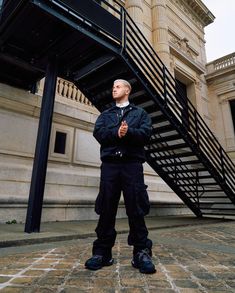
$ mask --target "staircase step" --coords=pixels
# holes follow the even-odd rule
[[[165,133],[175,130],[173,126],[169,124],[170,125],[167,125],[159,127],[154,128],[152,132],[153,132],[153,134],[161,133]]]
[[[189,157],[193,156],[191,152],[184,151],[186,152],[182,153],[179,153],[179,155],[171,150],[168,151],[163,149],[158,148],[154,148],[154,146],[151,146],[151,149],[146,150],[146,154],[151,156],[154,162],[155,159],[159,160],[157,161],[162,161],[174,159]],[[164,153],[164,155],[161,154]],[[180,147],[179,149],[181,149]]]
[[[216,211],[215,210],[219,212],[227,211],[234,212],[234,216],[235,214],[235,207],[226,207],[228,208],[224,207],[204,207],[204,206],[200,208],[203,210],[212,210]]]
[[[115,60],[115,57],[112,55],[104,55],[94,60],[76,72],[74,72],[74,79],[76,82],[85,77],[96,71],[100,68],[104,69],[103,68],[103,66],[104,66]]]
[[[171,162],[160,165],[163,167],[174,166],[183,166],[188,165],[199,164],[200,162],[199,160],[196,160],[192,161],[187,161]]]
[[[161,152],[166,151],[179,149],[186,148],[187,146],[187,144],[186,143],[182,143],[182,144],[169,145],[163,146],[158,147],[157,145],[156,150],[156,151]],[[155,146],[156,144],[152,144],[153,147],[153,145]]]
[[[228,200],[229,203],[229,201],[228,197],[224,196],[220,195],[222,196],[215,196],[217,195],[212,196],[214,195],[208,196],[204,196],[204,194],[202,198],[211,199],[221,199],[226,200],[224,199]]]
[[[227,213],[229,212],[225,213],[224,212],[222,213],[216,213],[202,212],[202,216],[208,216],[216,218],[226,217],[227,216],[232,219],[235,220],[234,215],[233,213]]]
[[[161,114],[158,116],[163,116],[163,115],[159,110],[159,108],[157,104],[151,104],[153,105],[149,105],[145,107],[143,107],[148,114],[150,114],[158,112]]]
[[[219,186],[218,189],[204,189],[203,186],[189,185],[178,185],[176,186],[188,188],[191,187],[195,188],[195,190],[196,190],[200,193],[206,194],[209,193],[214,193],[218,194],[219,193],[224,192]]]
[[[212,199],[224,199],[222,200],[227,199],[228,200],[227,196],[212,196],[214,195],[208,196],[203,196],[205,195],[201,196],[200,199],[199,197],[200,201],[204,199],[209,200],[211,199],[211,202],[213,202]],[[188,197],[190,198],[194,198],[195,200],[195,197],[191,196]]]
[[[152,117],[151,115],[150,115],[152,122],[153,125],[155,125],[155,124],[163,122],[168,121],[164,115],[160,115]]]
[[[139,90],[141,91],[138,91],[134,93],[130,96],[130,101],[136,105],[139,106],[145,102],[149,101],[149,99],[146,95],[146,92],[143,90]]]
[[[208,170],[206,168],[202,168],[200,169],[193,169],[177,170],[167,170],[167,171],[169,174],[174,173],[191,173],[200,172],[204,172]]]
[[[164,136],[159,137],[152,139],[151,139],[150,143],[158,143],[172,141],[176,140],[180,140],[182,138],[177,134],[172,134],[174,135]]]
[[[226,199],[217,199],[216,203],[213,199],[209,200],[212,202],[209,206],[209,204],[204,207],[206,207],[211,206],[209,207],[214,207],[218,206],[218,205],[223,203],[223,202],[225,203],[223,204],[228,204],[229,205],[230,204],[229,201],[228,201],[224,202],[224,201]],[[204,206],[204,202],[200,200],[200,204],[201,208],[203,204]]]
[[[213,193],[213,192],[215,193],[219,192],[217,193],[225,192],[221,189],[216,190],[214,189],[209,189],[207,190],[200,190],[203,191],[205,193]]]
[[[206,183],[195,182],[193,185],[193,183],[189,183],[185,184],[185,183],[180,184],[176,184],[179,186],[202,186],[209,185],[207,186],[212,185],[216,185],[214,186],[218,185],[216,182]]]
[[[164,155],[161,155],[160,157],[160,155],[156,157],[153,158],[155,159],[166,160],[183,157],[190,157],[195,155],[191,152],[185,152],[183,153],[176,153],[162,156]],[[147,155],[148,153],[152,154],[150,153],[154,153],[157,151],[150,149],[146,151]]]
[[[200,179],[198,180],[202,179],[211,178],[209,179],[213,178],[210,174],[206,175],[202,175],[198,176],[200,175],[196,176],[192,176],[192,174],[189,176],[183,176],[182,173],[180,177],[177,177],[177,180],[187,180],[185,181],[190,180],[194,180],[198,179],[196,180]]]

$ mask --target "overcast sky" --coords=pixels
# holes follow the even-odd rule
[[[235,52],[235,32],[234,34],[235,28],[235,0],[202,0],[203,2],[213,14],[216,17],[213,23],[209,25],[205,28],[205,35],[206,45],[207,61],[209,62],[224,56],[231,53]]]

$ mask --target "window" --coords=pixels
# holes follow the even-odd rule
[[[230,106],[232,118],[234,130],[235,132],[235,100],[231,100],[230,102]]]
[[[65,154],[66,143],[67,133],[62,132],[58,131],[56,131],[55,140],[54,149],[54,153]]]
[[[53,123],[52,125],[52,129],[50,143],[49,156],[49,160],[65,162],[69,162],[72,160],[72,156],[73,138],[74,131],[73,127],[66,126],[61,124]]]

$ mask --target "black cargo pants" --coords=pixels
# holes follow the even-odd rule
[[[133,253],[134,254],[145,248],[152,249],[152,241],[146,237],[149,235],[145,223],[144,216],[148,214],[150,206],[148,196],[144,182],[143,167],[142,162],[121,162],[109,163],[103,162],[101,166],[101,177],[99,194],[98,194],[95,205],[95,212],[100,215],[97,227],[96,229],[97,237],[93,244],[93,255],[95,254],[102,255],[108,258],[112,256],[112,248],[114,245],[116,237],[115,222],[119,200],[120,200],[121,191],[123,191],[123,195],[130,228],[128,238],[128,244],[134,246]]]

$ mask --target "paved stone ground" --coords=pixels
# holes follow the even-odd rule
[[[1,293],[11,292],[38,293],[50,292],[65,293],[86,292],[103,293],[139,293],[143,292],[148,293],[198,293],[235,292],[235,221],[214,224],[157,230],[151,231],[150,236],[154,240],[153,258],[157,268],[157,273],[152,275],[143,275],[130,266],[131,249],[126,243],[127,235],[119,235],[113,253],[115,264],[98,271],[91,271],[84,269],[84,262],[90,255],[93,238],[70,241],[62,243],[51,243],[48,247],[31,245],[26,247],[5,249],[0,260],[0,289]]]

